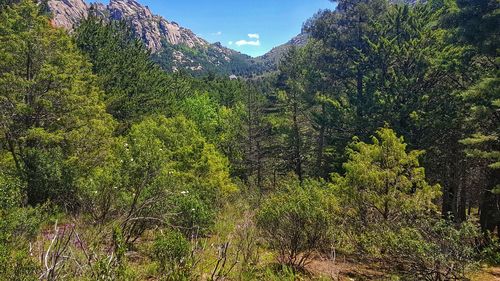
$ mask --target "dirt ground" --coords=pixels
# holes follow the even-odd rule
[[[491,267],[493,268],[488,268],[483,270],[482,272],[475,274],[472,278],[473,281],[500,281],[500,267]]]
[[[381,280],[388,275],[382,271],[376,270],[373,268],[381,268],[375,264],[360,263],[343,259],[339,259],[335,261],[323,259],[317,259],[308,264],[307,269],[314,275],[330,278],[333,280],[345,281],[356,280]]]
[[[390,276],[382,270],[377,270],[373,268],[387,268],[387,265],[374,264],[358,263],[358,262],[341,259],[335,261],[324,259],[316,259],[309,264],[308,263],[307,269],[314,275],[329,278],[340,281],[347,281],[382,280],[387,280]],[[500,267],[483,268],[480,272],[474,274],[471,278],[472,281],[500,281]]]

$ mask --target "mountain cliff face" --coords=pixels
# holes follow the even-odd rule
[[[111,20],[119,20],[127,22],[136,34],[153,53],[160,51],[165,43],[176,45],[183,44],[191,48],[209,45],[208,42],[198,37],[190,30],[182,27],[174,22],[170,22],[159,16],[154,15],[147,6],[143,6],[134,0],[111,0],[108,6],[101,3],[88,4],[82,0],[48,0],[48,6],[53,15],[53,23],[57,26],[65,29],[71,31],[76,27],[81,20],[87,18],[90,12]]]
[[[53,17],[52,21],[55,26],[63,28],[67,30],[72,30],[74,26],[78,25],[80,21],[88,16],[89,6],[82,0],[51,0],[47,3],[49,8],[52,13]]]
[[[141,5],[137,2],[133,0],[111,0],[107,8],[110,18],[116,20],[122,20],[128,22],[137,35],[153,53],[160,51],[164,44],[164,40],[169,44],[176,45],[183,44],[190,48],[208,45],[208,42],[198,37],[190,30],[182,27],[174,22],[170,22],[159,16],[153,15],[149,8]]]
[[[219,43],[212,44],[197,36],[190,30],[181,26],[175,22],[171,22],[160,16],[154,15],[149,8],[134,0],[111,0],[107,6],[101,3],[88,4],[83,0],[48,0],[48,6],[53,16],[52,22],[55,26],[63,28],[71,32],[84,19],[91,13],[109,20],[118,20],[126,22],[137,36],[151,52],[154,59],[167,71],[175,71],[183,69],[196,75],[212,72],[227,75],[235,74],[239,76],[249,76],[263,71],[263,67],[254,59],[231,49],[225,48]]]

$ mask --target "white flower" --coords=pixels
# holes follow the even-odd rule
[[[189,193],[189,191],[183,191],[180,193],[184,195]]]

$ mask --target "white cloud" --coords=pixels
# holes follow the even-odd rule
[[[231,45],[233,44],[233,41],[229,41],[228,44]]]
[[[261,36],[257,33],[252,33],[254,34],[248,34],[248,37],[252,39],[259,39],[260,37]]]
[[[260,40],[253,41],[241,40],[240,40],[235,43],[238,46],[242,46],[246,45],[253,46],[260,46]]]
[[[239,46],[246,46],[244,45],[253,46],[260,46],[260,35],[256,33],[252,34],[248,34],[248,37],[251,39],[255,39],[253,40],[240,40],[235,42],[236,45]]]
[[[212,35],[217,36],[221,36],[222,34],[222,32],[221,31],[217,31],[219,32],[212,33]]]

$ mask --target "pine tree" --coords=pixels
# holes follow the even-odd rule
[[[108,143],[113,129],[113,122],[110,116],[106,114],[101,99],[102,95],[90,70],[90,65],[77,50],[72,41],[63,31],[52,28],[47,17],[41,15],[38,6],[32,1],[27,0],[6,9],[0,13],[0,120],[0,148],[6,148],[10,153],[10,159],[15,165],[17,175],[26,183],[25,194],[29,204],[38,204],[50,199],[70,205],[75,203],[77,178],[83,176],[91,169],[106,160]]]
[[[468,102],[470,110],[469,120],[469,124],[473,126],[476,131],[471,136],[462,140],[461,143],[467,146],[466,152],[469,157],[481,159],[486,165],[486,186],[483,191],[481,206],[480,222],[484,231],[494,231],[496,227],[500,235],[500,210],[499,206],[500,200],[500,97],[500,79],[497,74],[497,77],[483,79],[477,86],[473,87],[464,93],[464,98]]]
[[[440,195],[439,185],[432,186],[426,182],[425,171],[419,164],[419,159],[423,152],[418,150],[408,151],[402,137],[397,137],[394,131],[386,127],[377,131],[377,136],[372,138],[372,144],[365,143],[358,140],[353,142],[347,152],[349,159],[344,165],[345,171],[345,176],[336,178],[337,182],[341,187],[349,206],[353,207],[353,214],[364,227],[379,224],[398,224],[403,222],[411,223],[413,219],[428,215],[428,211],[436,211],[436,207],[432,201]]]
[[[498,57],[498,47],[500,43],[499,33],[500,29],[500,4],[496,1],[487,0],[471,1],[458,0],[457,4],[457,10],[444,19],[455,33],[459,42],[472,48],[474,58],[482,67],[474,74],[480,78],[476,78],[475,83],[463,92],[462,97],[466,103],[468,127],[472,133],[460,142],[467,146],[466,152],[469,157],[481,160],[486,176],[484,180],[486,186],[481,189],[480,220],[482,230],[493,232],[496,228],[499,235],[500,233],[500,118],[499,114],[500,110],[500,75]]]
[[[91,15],[88,19],[82,22],[75,32],[76,43],[79,48],[89,59],[92,64],[93,72],[97,75],[99,84],[106,93],[105,98],[108,112],[121,121],[130,121],[138,118],[142,115],[154,113],[160,113],[173,116],[176,102],[180,97],[175,96],[178,92],[170,87],[177,87],[165,73],[151,60],[150,55],[143,43],[136,39],[125,23],[116,21],[106,22],[99,18]]]

